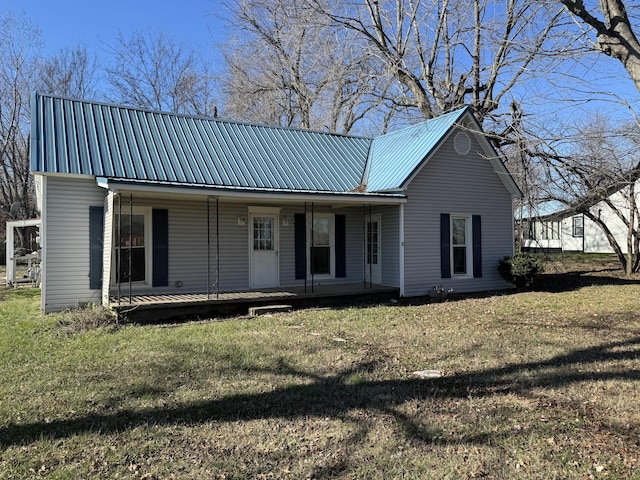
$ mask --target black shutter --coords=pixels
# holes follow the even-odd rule
[[[168,209],[153,209],[152,214],[152,274],[153,278],[152,283],[153,287],[168,286]]]
[[[102,284],[103,262],[103,247],[104,225],[104,206],[89,206],[89,244],[90,249],[89,266],[89,273],[90,289],[101,289]]]
[[[295,241],[294,239],[295,257],[295,279],[304,279],[306,276],[306,229],[305,214],[295,214],[294,219]]]
[[[473,276],[477,278],[482,278],[482,253],[481,230],[481,215],[472,215],[472,232],[473,254]]]
[[[346,277],[346,215],[335,215],[335,276],[338,278],[342,278]]]
[[[451,278],[450,244],[451,239],[450,236],[450,214],[440,214],[440,236],[441,258],[441,278]]]

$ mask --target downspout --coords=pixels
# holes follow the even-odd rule
[[[402,202],[400,205],[399,220],[399,256],[400,254],[399,263],[399,273],[400,277],[399,281],[400,293],[400,297],[404,297],[405,291],[405,260],[404,247],[405,243],[404,232],[404,205]]]

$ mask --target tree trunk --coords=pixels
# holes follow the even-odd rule
[[[627,257],[625,273],[627,277],[631,276],[633,272],[635,260],[634,241],[635,219],[635,212],[636,208],[635,203],[635,195],[634,184],[632,183],[629,189],[629,216],[627,240]]]
[[[604,22],[587,11],[583,0],[561,0],[562,4],[573,14],[595,30],[599,49],[607,55],[617,59],[621,62],[635,84],[636,88],[640,92],[640,43],[636,37],[623,0],[599,0],[600,8],[604,18]]]

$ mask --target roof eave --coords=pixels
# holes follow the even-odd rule
[[[130,191],[135,191],[151,193],[166,193],[186,195],[214,196],[212,197],[256,200],[307,201],[337,201],[341,203],[364,204],[379,204],[394,205],[406,203],[407,199],[403,194],[393,193],[330,192],[326,191],[291,190],[271,189],[253,189],[212,185],[196,185],[139,181],[98,177],[96,181],[99,186],[113,192]]]

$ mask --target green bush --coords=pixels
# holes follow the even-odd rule
[[[524,288],[533,284],[536,278],[544,272],[544,262],[540,256],[528,253],[519,253],[512,257],[505,257],[499,261],[498,268],[498,272],[503,279],[514,284],[517,288]]]

